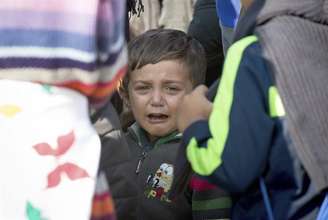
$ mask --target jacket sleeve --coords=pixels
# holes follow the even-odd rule
[[[229,194],[220,188],[204,179],[194,174],[190,181],[189,186],[192,190],[192,212],[193,220],[214,219],[230,219],[230,210],[232,202]]]
[[[247,189],[262,173],[269,153],[274,124],[268,113],[268,91],[272,84],[272,80],[261,55],[260,45],[255,36],[249,36],[238,41],[232,45],[228,52],[223,72],[223,76],[218,89],[217,96],[215,97],[213,110],[208,121],[198,121],[192,124],[185,132],[183,138],[183,144],[187,146],[186,151],[187,157],[194,171],[198,174],[207,178],[221,187],[233,193],[238,193]]]

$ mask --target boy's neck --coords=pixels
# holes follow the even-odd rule
[[[178,131],[176,130],[167,134],[167,135],[162,136],[158,137],[150,136],[148,132],[141,127],[140,126],[139,124],[135,122],[131,127],[134,132],[135,133],[136,133],[138,140],[142,146],[148,146],[152,148],[157,146],[158,145],[163,144],[173,139],[178,135]]]
[[[162,137],[158,137],[150,135],[150,134],[143,129],[144,132],[146,137],[147,137],[147,139],[152,145],[154,143]]]

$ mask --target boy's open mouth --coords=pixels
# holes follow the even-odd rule
[[[168,117],[168,115],[159,113],[152,113],[147,115],[148,119],[152,122],[160,122],[165,121]]]

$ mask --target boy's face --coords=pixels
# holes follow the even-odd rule
[[[148,134],[149,139],[152,141],[159,137],[164,136],[176,130],[177,129],[176,120],[176,113],[179,102],[184,95],[192,91],[192,84],[188,70],[185,66],[178,61],[174,60],[160,61],[159,63],[146,65],[139,69],[133,71],[130,75],[130,80],[128,86],[128,102],[135,118],[138,123]]]

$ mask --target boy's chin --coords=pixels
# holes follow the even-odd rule
[[[147,132],[149,136],[150,137],[152,138],[150,139],[157,138],[155,139],[159,138],[164,137],[168,135],[177,130],[178,129],[155,129],[151,130],[148,130]]]

